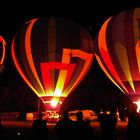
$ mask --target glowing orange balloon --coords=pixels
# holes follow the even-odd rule
[[[5,49],[6,43],[2,36],[0,34],[0,72],[2,72],[3,68],[3,64],[5,56]]]
[[[0,34],[0,65],[2,65],[5,57],[5,49],[6,43],[2,36]]]
[[[74,90],[79,83],[84,77],[88,71],[92,62],[94,56],[93,53],[93,43],[92,38],[88,32],[82,27],[78,24],[74,22],[68,20],[57,18],[51,17],[53,18],[37,18],[30,21],[25,24],[16,34],[13,40],[11,50],[13,61],[18,71],[21,76],[31,89],[35,92],[38,97],[40,97],[46,106],[46,109],[59,110],[59,108],[64,99]]]
[[[111,17],[105,21],[100,30],[95,41],[96,59],[97,57],[98,62],[105,73],[116,86],[118,87],[127,95],[133,100],[131,101],[137,101],[140,94],[140,8],[135,8],[135,9],[128,11],[124,11],[119,14],[115,16]]]

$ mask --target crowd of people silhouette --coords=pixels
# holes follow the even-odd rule
[[[53,129],[55,136],[55,140],[139,140],[140,136],[139,129],[140,131],[140,115],[137,111],[137,106],[136,104],[132,104],[128,111],[128,120],[126,130],[126,136],[122,138],[120,138],[117,132],[117,117],[116,113],[111,113],[113,112],[108,113],[105,111],[98,112],[98,119],[101,132],[99,137],[96,135],[98,135],[95,130],[93,126],[91,126],[91,123],[89,119],[84,120],[83,112],[79,110],[76,114],[76,121],[72,121],[69,117],[69,112],[67,111],[63,112],[60,118],[55,125]],[[40,112],[38,114],[38,118],[36,119],[32,122],[31,133],[31,140],[49,140],[49,129],[47,124],[47,120],[43,120],[43,114],[44,113]],[[2,138],[2,131],[3,127],[0,119],[0,134]]]
[[[73,140],[71,139],[76,140],[88,140],[92,139],[92,133],[93,131],[91,125],[90,127],[90,122],[89,120],[85,121],[83,119],[83,113],[80,111],[79,111],[76,113],[77,121],[73,121],[69,119],[69,117],[68,112],[64,112],[62,117],[56,124],[55,128],[58,139],[59,140]]]
[[[95,132],[94,134],[94,129],[90,124],[90,120],[84,120],[83,117],[83,113],[80,111],[78,111],[76,115],[77,119],[77,120],[73,122],[73,121],[69,119],[68,115],[68,111],[64,113],[62,118],[57,122],[55,129],[57,133],[58,139],[59,140],[69,139],[82,140],[92,140],[97,139]],[[98,115],[98,120],[100,125],[101,135],[100,139],[103,140],[119,140],[120,138],[117,133],[117,118],[116,111],[114,110],[109,112],[111,113],[110,114],[106,113],[106,111],[99,112],[97,115]],[[133,103],[127,114],[128,120],[126,130],[126,137],[123,137],[124,140],[138,140],[140,137],[140,133],[137,131],[140,130],[140,115],[137,111],[137,105],[134,103]]]

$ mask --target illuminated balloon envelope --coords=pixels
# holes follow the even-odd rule
[[[4,67],[3,64],[5,56],[5,49],[6,43],[2,36],[0,34],[0,73],[1,73]]]
[[[138,101],[140,96],[140,43],[140,8],[138,8],[131,10],[122,12],[119,14],[106,20],[102,26],[95,40],[95,45],[96,57],[99,64],[105,73],[115,85],[121,89],[132,101]]]
[[[40,97],[45,105],[47,110],[58,110],[66,97],[74,90],[79,83],[84,77],[88,71],[92,63],[93,57],[93,42],[91,37],[87,30],[86,30],[78,24],[74,22],[67,20],[59,18],[37,18],[30,21],[25,24],[16,34],[13,40],[11,50],[13,61],[19,73],[24,80],[32,90],[36,93],[38,97]]]

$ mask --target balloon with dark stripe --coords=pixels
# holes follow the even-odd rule
[[[84,77],[88,71],[91,65],[94,56],[93,49],[93,43],[92,38],[86,29],[80,25],[72,21],[61,18],[49,17],[51,18],[39,18],[33,19],[25,24],[22,28],[18,30],[13,39],[11,50],[12,58],[17,70],[21,76],[31,89],[36,93],[38,97],[40,97],[46,106],[46,108],[49,108],[51,103],[55,110],[60,107],[58,107],[68,95],[70,93],[74,90],[79,83]]]
[[[4,67],[4,61],[6,52],[6,48],[4,47],[6,47],[6,43],[3,37],[0,35],[0,73],[3,71]]]
[[[128,11],[124,11],[116,15],[111,17],[105,21],[97,35],[95,41],[95,47],[96,57],[101,67],[105,73],[115,85],[119,88],[126,94],[130,97],[131,96],[132,101],[137,101],[140,94],[140,8],[136,8]]]

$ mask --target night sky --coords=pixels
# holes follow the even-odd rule
[[[134,1],[125,0],[117,1],[119,0],[114,0],[111,2],[107,1],[103,3],[101,0],[95,3],[95,1],[87,2],[89,1],[81,2],[63,2],[47,3],[45,4],[41,3],[37,3],[31,4],[24,2],[21,7],[22,2],[15,3],[3,4],[1,11],[0,29],[0,33],[4,38],[7,43],[6,50],[6,55],[4,63],[4,69],[0,76],[0,112],[11,111],[22,111],[20,110],[31,111],[36,110],[37,106],[37,98],[36,96],[23,81],[17,72],[12,62],[11,57],[10,51],[11,43],[13,37],[17,30],[27,21],[33,18],[40,17],[46,17],[55,16],[70,19],[78,23],[87,29],[90,33],[94,39],[101,26],[108,17],[116,15],[124,10],[128,10],[133,8],[140,7],[140,2]],[[112,83],[105,75],[97,63],[95,59],[94,59],[93,63],[87,75],[74,91],[68,97],[65,101],[62,107],[64,109],[68,109],[72,110],[81,108],[82,109],[90,109],[101,108],[103,107],[108,108],[114,103],[118,103],[118,100],[120,100],[120,96],[125,99],[125,97]]]

